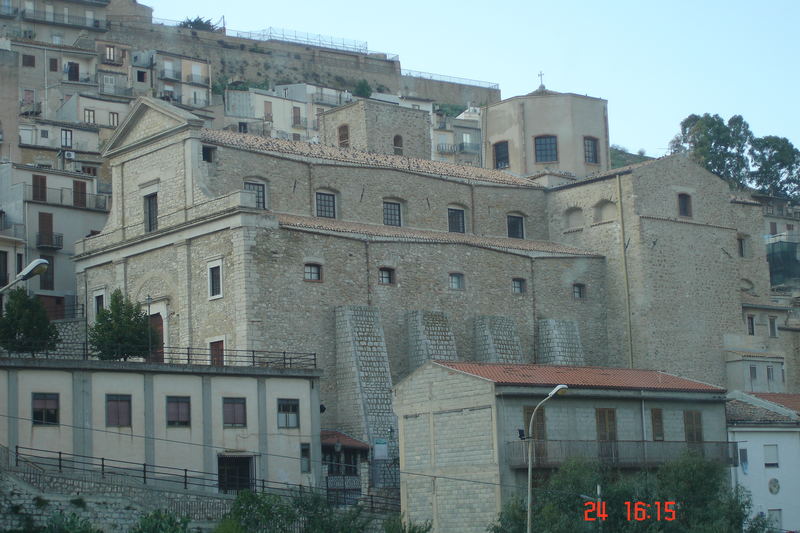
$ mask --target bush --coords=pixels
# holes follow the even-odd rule
[[[142,517],[134,526],[129,533],[189,533],[188,527],[189,519],[184,517],[179,518],[167,511],[163,510],[157,510]]]
[[[384,521],[383,528],[385,533],[429,533],[432,528],[432,523],[428,521],[421,524],[411,523],[404,523],[400,514],[397,514]]]
[[[50,516],[41,533],[102,533],[102,530],[93,527],[91,523],[86,519],[82,519],[74,513],[66,515],[62,512]]]

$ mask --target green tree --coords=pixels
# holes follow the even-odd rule
[[[774,136],[766,136],[752,140],[750,150],[750,155],[754,169],[751,174],[752,183],[762,191],[773,196],[784,196],[797,199],[800,194],[800,150],[794,147],[788,139]]]
[[[211,22],[211,19],[204,19],[198,16],[193,19],[187,18],[178,24],[179,27],[187,28],[197,30],[208,31],[212,32],[217,30],[218,26]]]
[[[129,533],[189,533],[189,526],[188,528],[189,519],[185,517],[179,518],[167,511],[163,510],[157,510],[143,516],[133,527]]]
[[[55,349],[60,339],[56,327],[51,323],[41,302],[36,296],[28,295],[24,288],[20,287],[8,292],[8,300],[4,314],[0,319],[0,346],[11,352],[28,352],[32,353]]]
[[[145,357],[149,355],[148,348],[148,329],[150,333],[151,344],[155,346],[161,343],[157,332],[150,327],[148,318],[138,305],[122,294],[121,290],[117,289],[111,295],[109,307],[99,311],[95,323],[89,330],[89,343],[100,359],[108,360],[121,359],[125,360],[129,357]]]
[[[429,520],[421,524],[408,521],[404,522],[401,514],[395,514],[384,521],[383,527],[384,533],[429,533],[432,528],[432,524]]]
[[[358,81],[353,91],[353,95],[359,97],[365,98],[369,98],[373,92],[371,86],[366,80],[362,79],[363,80]]]

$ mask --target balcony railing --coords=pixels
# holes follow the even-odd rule
[[[735,466],[737,462],[737,447],[735,442],[702,442],[696,443],[681,441],[598,441],[559,440],[527,441],[519,440],[506,443],[506,448],[508,465],[512,468],[519,469],[528,467],[528,444],[535,441],[534,456],[534,465],[543,468],[556,467],[573,458],[582,458],[622,467],[636,467],[655,466],[677,459],[686,452],[696,453],[708,459]]]
[[[62,82],[73,83],[96,84],[96,75],[92,74],[83,74],[75,76],[68,73],[64,73],[62,77]]]
[[[16,17],[18,12],[18,8],[13,7],[9,6],[0,6],[0,17],[7,17],[12,18]]]
[[[100,31],[107,31],[107,21],[101,20],[81,16],[67,15],[60,13],[51,12],[39,10],[23,10],[22,15],[23,19],[54,24],[80,27]]]
[[[440,153],[455,153],[459,150],[458,149],[457,145],[452,144],[440,143],[437,146],[437,151]]]
[[[185,80],[188,83],[199,84],[207,86],[209,83],[209,77],[196,74],[190,74],[192,73],[186,75]]]
[[[37,248],[48,249],[63,249],[63,234],[59,233],[52,233],[54,232],[47,233],[37,232],[36,243]]]
[[[133,96],[133,89],[129,87],[123,87],[115,85],[103,85],[101,84],[99,88],[99,92],[104,94],[108,94],[122,96]]]
[[[20,101],[20,114],[27,115],[37,115],[41,114],[42,108],[42,102],[30,102]]]
[[[459,143],[457,146],[459,152],[466,153],[477,153],[480,149],[480,144],[476,143]]]
[[[46,188],[25,184],[24,196],[26,201],[38,202],[56,205],[74,207],[105,212],[109,211],[111,198],[110,195],[78,192],[71,189],[66,189]]]
[[[303,129],[307,128],[307,118],[305,117],[293,117],[292,122],[292,127],[299,128],[303,128]]]
[[[179,81],[181,80],[181,74],[180,70],[170,69],[160,69],[160,78],[165,79],[169,79]]]
[[[101,63],[106,65],[117,66],[123,66],[124,62],[121,58],[110,58],[103,56],[101,60]]]
[[[352,102],[352,96],[348,95],[346,96],[343,94],[336,95],[318,94],[314,93],[316,94],[312,94],[312,103],[319,103],[336,106],[346,104]]]

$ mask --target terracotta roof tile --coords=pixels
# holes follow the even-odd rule
[[[279,223],[284,227],[317,231],[326,231],[355,234],[378,238],[415,242],[422,241],[429,242],[463,244],[475,246],[555,254],[561,254],[600,257],[593,253],[580,249],[549,242],[507,238],[478,236],[470,234],[443,232],[379,225],[373,225],[316,217],[306,217],[294,215],[278,214]]]
[[[322,429],[320,433],[321,437],[321,444],[333,446],[338,442],[345,448],[353,448],[365,450],[369,450],[370,445],[360,440],[356,439],[345,433],[334,430],[330,430]]]
[[[789,417],[771,410],[745,402],[738,400],[728,400],[726,403],[726,419],[729,424],[742,423],[772,423],[776,422],[791,423],[796,423],[796,421]]]
[[[781,405],[800,414],[800,394],[774,393],[749,393],[761,399]]]
[[[346,149],[299,141],[292,141],[258,136],[221,130],[201,129],[201,139],[204,141],[230,147],[267,153],[271,152],[372,166],[379,168],[387,168],[442,176],[446,178],[453,178],[482,181],[523,187],[541,189],[542,187],[527,180],[501,171],[435,161],[393,155],[375,154],[352,149]]]
[[[724,389],[709,384],[680,377],[659,371],[618,368],[578,366],[556,366],[532,364],[503,364],[443,361],[435,361],[439,365],[489,380],[501,385],[554,386],[561,383],[576,388],[625,389],[667,391],[723,393]]]

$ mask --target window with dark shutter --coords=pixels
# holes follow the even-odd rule
[[[684,422],[686,441],[692,443],[696,443],[703,442],[702,420],[701,411],[697,410],[684,410]]]
[[[652,435],[652,439],[655,441],[663,441],[664,439],[663,412],[661,408],[652,408],[651,411]]]

